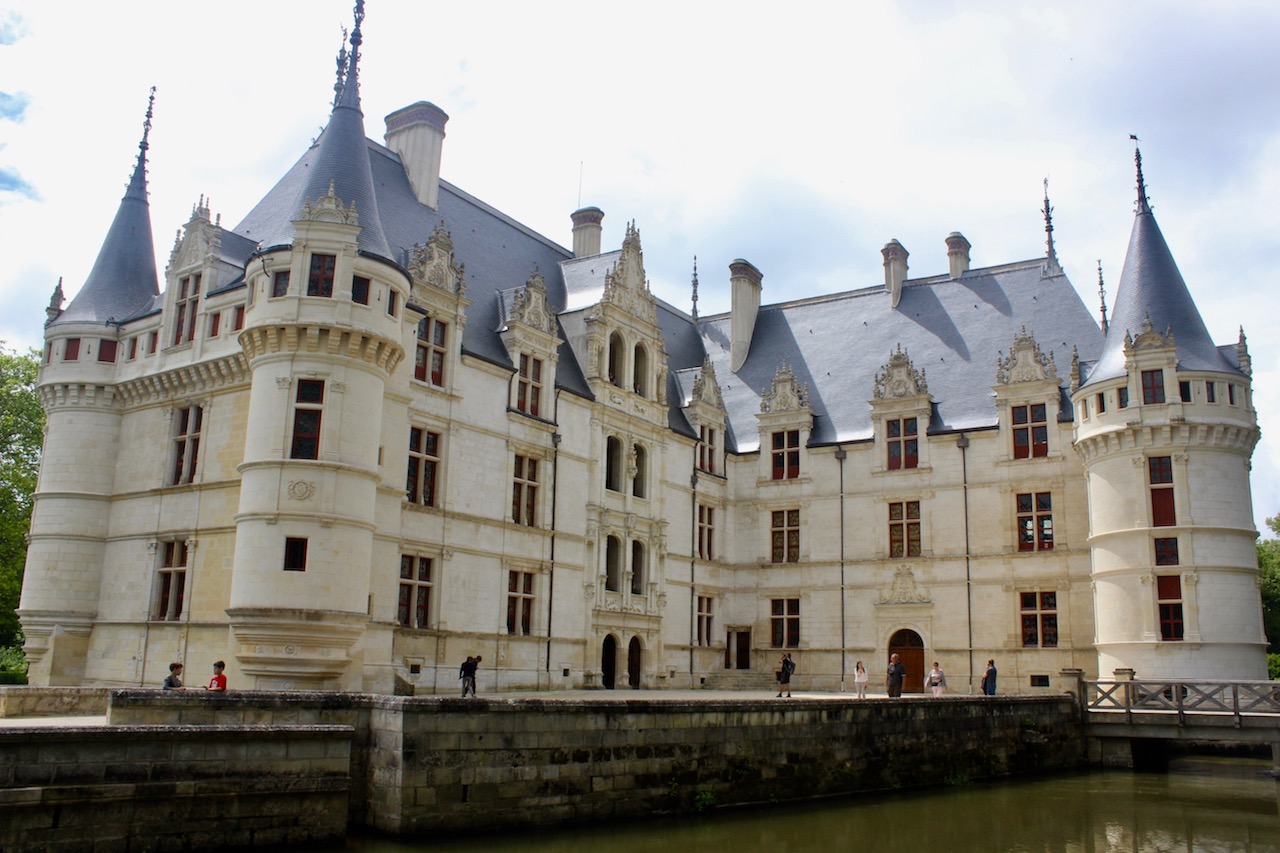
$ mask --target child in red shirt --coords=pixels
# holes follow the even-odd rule
[[[213,664],[214,673],[209,684],[204,688],[207,690],[222,691],[226,691],[227,687],[227,679],[224,674],[225,666],[225,662],[220,660]]]

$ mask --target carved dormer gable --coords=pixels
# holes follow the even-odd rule
[[[1139,333],[1136,337],[1126,330],[1124,351],[1127,357],[1136,354],[1139,350],[1160,349],[1176,350],[1176,343],[1174,335],[1171,329],[1167,328],[1163,334],[1154,331],[1149,315],[1144,315],[1144,320]]]
[[[536,268],[522,288],[516,294],[511,307],[509,322],[522,324],[547,335],[554,335],[556,331],[555,313],[548,304],[545,279]]]
[[[880,400],[929,395],[924,369],[916,371],[908,355],[899,344],[896,349],[890,356],[889,360],[876,375],[873,388],[873,399]]]
[[[450,234],[441,222],[436,228],[425,244],[415,244],[410,251],[407,267],[414,282],[415,289],[420,285],[426,285],[462,297],[466,296],[465,266],[457,263],[454,257],[454,245]]]
[[[601,300],[601,305],[611,304],[631,315],[656,325],[656,308],[645,273],[639,232],[633,221],[628,225],[619,259],[611,270],[606,273],[604,290]]]
[[[809,410],[808,385],[799,385],[792,369],[785,362],[776,370],[771,389],[762,396],[760,409],[761,413],[779,413]]]
[[[217,222],[211,221],[209,208],[205,197],[201,196],[199,201],[193,205],[191,218],[185,226],[176,233],[166,272],[174,274],[217,262],[221,254],[222,230],[219,216]]]
[[[724,406],[720,387],[717,380],[713,363],[708,356],[704,361],[700,372],[695,378],[693,384],[690,405],[702,404],[718,411],[724,412]]]
[[[299,217],[299,221],[306,222],[320,222],[359,226],[359,219],[354,200],[349,206],[344,206],[343,201],[336,196],[334,182],[330,181],[328,193],[313,202],[309,201],[305,203]]]
[[[1045,355],[1032,335],[1023,327],[1020,333],[1015,335],[1013,344],[1007,356],[1002,354],[997,360],[997,384],[1004,385],[1018,383],[1048,381],[1057,386],[1059,381],[1052,353]]]

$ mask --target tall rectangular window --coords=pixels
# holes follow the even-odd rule
[[[353,276],[351,288],[352,290],[352,302],[367,305],[369,301],[370,279],[359,276]]]
[[[438,387],[444,387],[445,361],[448,324],[427,316],[418,323],[414,375],[416,379]]]
[[[519,371],[517,379],[517,393],[516,406],[517,410],[533,416],[539,416],[542,391],[543,391],[542,376],[543,361],[521,352],[519,360]]]
[[[307,296],[332,297],[334,279],[336,264],[336,256],[325,254],[312,254],[310,264],[307,288]]]
[[[1122,387],[1117,389],[1118,408],[1123,409],[1128,407],[1129,403],[1129,389],[1126,387]]]
[[[1153,526],[1176,526],[1176,516],[1171,457],[1163,456],[1161,457],[1148,457],[1152,521]]]
[[[1228,405],[1236,405],[1236,385],[1233,383],[1228,383],[1227,387],[1228,393]]]
[[[398,624],[404,627],[424,629],[430,627],[431,600],[433,585],[432,571],[433,563],[432,558],[407,555],[401,555],[401,562],[397,617]]]
[[[697,646],[709,646],[713,643],[714,598],[707,596],[697,596],[696,603]]]
[[[775,648],[798,648],[800,640],[800,600],[796,598],[772,599],[771,604],[771,645]]]
[[[1206,403],[1216,403],[1216,383],[1213,381],[1206,381],[1205,385],[1206,397]]]
[[[411,430],[409,450],[406,495],[408,502],[428,506],[437,506],[437,478],[440,462],[439,450],[440,434],[414,426]]]
[[[1019,592],[1022,646],[1029,648],[1056,648],[1058,644],[1058,616],[1056,602],[1056,592],[1048,591]]]
[[[159,332],[157,331],[153,331],[149,333],[148,342],[148,354],[155,354],[158,348]]]
[[[272,284],[272,290],[271,295],[273,298],[280,297],[287,295],[290,279],[290,270],[279,270],[274,273]]]
[[[398,293],[394,290],[389,289],[387,293],[386,313],[390,316],[397,316],[398,308]]]
[[[771,512],[771,561],[775,563],[792,562],[799,562],[800,550],[800,511],[798,508]]]
[[[1163,370],[1146,370],[1141,372],[1141,377],[1143,392],[1143,404],[1162,404],[1166,402]]]
[[[1174,537],[1167,537],[1154,539],[1155,565],[1160,566],[1167,566],[1180,565],[1178,546],[1178,539]]]
[[[64,347],[64,361],[68,362],[77,361],[79,357],[80,345],[80,338],[67,338]]]
[[[1156,587],[1161,637],[1162,641],[1180,641],[1184,639],[1183,603],[1181,588],[1181,579],[1179,575],[1162,575],[1156,577]]]
[[[714,508],[699,503],[698,510],[697,549],[699,558],[707,560],[714,559]]]
[[[1106,413],[1106,394],[1100,391],[1096,396],[1096,410],[1098,414]]]
[[[798,478],[800,470],[799,430],[772,432],[772,450],[771,454],[772,464],[772,479],[777,480]]]
[[[234,307],[233,318],[233,331],[238,331],[244,328],[246,310],[244,305],[238,305]]]
[[[137,357],[138,343],[138,337],[135,335],[129,339],[128,358],[129,360],[133,360]]]
[[[889,535],[889,558],[917,557],[921,555],[921,534],[920,501],[902,501],[888,503]]]
[[[209,325],[208,338],[215,338],[219,336],[221,323],[221,312],[214,312],[209,317]]]
[[[325,384],[323,380],[300,379],[298,383],[295,396],[294,419],[290,457],[296,459],[318,459],[318,451]]]
[[[1018,551],[1050,550],[1054,547],[1051,492],[1021,493],[1016,495],[1018,535]]]
[[[114,340],[100,339],[98,353],[97,361],[105,363],[115,363],[117,359],[118,347],[118,342]]]
[[[195,335],[200,286],[202,275],[197,274],[189,277],[182,277],[179,281],[179,288],[175,305],[175,316],[173,346],[192,341]]]
[[[202,430],[203,410],[198,404],[177,409],[174,415],[173,460],[169,484],[178,485],[193,482],[197,464]]]
[[[532,620],[534,596],[533,588],[534,574],[526,571],[510,570],[509,574],[507,604],[507,634],[528,636],[532,633]]]
[[[152,618],[156,620],[170,621],[179,619],[183,612],[185,600],[185,586],[189,552],[186,540],[172,540],[161,543],[162,553],[162,567],[158,573],[158,585],[156,605]]]
[[[886,421],[887,449],[887,462],[889,470],[914,469],[918,464],[917,418],[902,418]]]
[[[1014,459],[1046,457],[1048,452],[1047,408],[1045,404],[1013,406],[1011,410],[1013,429]]]
[[[1179,394],[1181,402],[1186,403],[1191,403],[1193,399],[1192,394],[1192,383],[1188,380],[1179,380]]]
[[[700,424],[699,431],[698,460],[699,470],[712,474],[716,474],[718,432],[716,428]]]
[[[282,567],[284,571],[297,571],[301,572],[306,571],[308,543],[307,538],[297,537],[288,537],[285,541],[284,557]]]
[[[512,519],[515,523],[535,527],[538,484],[538,460],[516,453],[514,460],[512,509]]]

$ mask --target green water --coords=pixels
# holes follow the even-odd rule
[[[678,853],[772,851],[854,851],[980,853],[1236,853],[1280,853],[1280,783],[1267,775],[1271,761],[1196,757],[1176,760],[1166,774],[1136,774],[1125,771],[1096,771],[1028,781],[973,784],[954,788],[886,794],[811,803],[714,812],[691,818],[663,818],[503,835],[475,833],[464,839],[406,842],[353,837],[342,850],[369,853],[480,851],[496,853]]]

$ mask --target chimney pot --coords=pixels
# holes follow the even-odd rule
[[[731,369],[736,372],[747,359],[761,300],[763,274],[747,260],[737,259],[730,263],[731,302],[730,343]]]
[[[882,250],[885,273],[885,285],[891,299],[891,306],[896,308],[900,300],[902,287],[907,275],[909,253],[895,237],[888,242]]]
[[[438,208],[438,198],[442,149],[448,115],[436,105],[425,101],[420,101],[385,116],[386,130],[384,137],[387,146],[399,155],[418,200],[434,210]]]
[[[570,217],[573,224],[573,252],[575,257],[580,258],[600,254],[601,248],[602,222],[605,213],[596,207],[586,207],[573,212]]]
[[[971,244],[960,232],[951,232],[946,239],[946,244],[948,252],[949,269],[951,279],[957,279],[970,269],[970,252]]]

